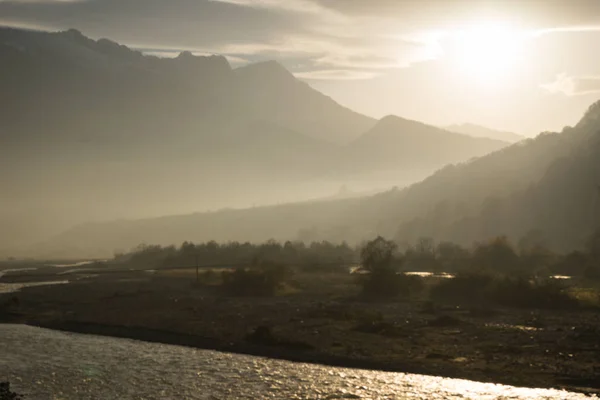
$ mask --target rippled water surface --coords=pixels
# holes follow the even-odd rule
[[[19,325],[0,325],[0,380],[10,380],[12,389],[26,395],[26,399],[298,399],[567,399],[585,399],[584,395],[552,390],[528,389],[460,380],[407,374],[337,368],[274,360],[121,339],[65,333]]]

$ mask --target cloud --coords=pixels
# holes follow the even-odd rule
[[[376,23],[368,18],[347,15],[315,0],[100,0],[75,1],[41,0],[25,4],[24,0],[0,1],[0,23],[50,30],[75,28],[94,38],[107,37],[137,49],[146,49],[159,56],[171,56],[176,51],[223,54],[239,66],[243,60],[256,61],[277,59],[299,76],[324,79],[329,76],[333,79],[356,77],[366,79],[392,69],[406,67],[412,63],[432,58],[436,55],[435,41],[417,41],[397,35],[398,25],[389,21]]]
[[[558,75],[555,81],[541,85],[541,87],[551,93],[561,93],[568,96],[571,96],[600,93],[600,76],[569,76],[563,73]]]
[[[304,79],[368,78],[424,61],[436,59],[444,53],[439,39],[458,24],[484,16],[533,15],[539,20],[535,28],[539,34],[594,27],[583,23],[600,15],[600,2],[566,1],[559,0],[511,2],[488,1],[475,4],[471,0],[195,0],[0,0],[0,24],[47,30],[77,29],[94,38],[106,37],[138,49],[155,49],[161,56],[170,56],[175,50],[221,54],[238,64],[275,58]],[[576,2],[580,9],[565,6]]]
[[[338,69],[333,69],[331,70],[318,70],[303,72],[295,72],[294,74],[297,78],[307,80],[366,80],[374,78],[379,75],[378,73],[369,71]]]
[[[324,13],[331,14],[332,11],[322,6],[317,2],[306,0],[209,0],[216,2],[228,3],[243,6],[256,8],[279,9],[296,12],[312,14],[320,14]]]

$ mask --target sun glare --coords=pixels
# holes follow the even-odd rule
[[[492,23],[483,23],[457,31],[454,37],[454,52],[459,68],[472,79],[486,83],[501,83],[517,71],[519,67],[523,65],[523,51],[525,36],[523,32],[509,26]]]

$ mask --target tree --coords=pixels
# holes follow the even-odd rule
[[[515,273],[519,272],[519,258],[513,247],[509,242],[506,236],[501,236],[493,239],[488,242],[477,244],[473,254],[473,258],[474,266],[478,268],[487,269],[497,273]]]
[[[361,251],[361,260],[363,268],[371,273],[377,273],[393,271],[394,267],[394,254],[398,246],[393,241],[387,240],[379,235],[377,238],[367,243]]]
[[[418,277],[397,274],[402,261],[395,256],[397,245],[392,241],[387,240],[380,236],[367,243],[361,251],[361,256],[362,266],[369,274],[359,275],[359,282],[362,286],[363,294],[368,297],[381,299],[386,298],[392,298],[402,295],[406,296],[417,289],[422,289],[422,284]]]
[[[469,260],[470,255],[468,251],[460,246],[451,242],[440,242],[437,246],[436,253],[438,262],[440,266],[445,272],[456,271],[466,266]]]
[[[586,247],[587,251],[589,255],[589,263],[587,266],[585,273],[585,277],[596,279],[600,278],[600,229],[598,229],[589,237]]]

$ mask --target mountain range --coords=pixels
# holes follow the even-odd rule
[[[110,248],[126,248],[140,242],[155,243],[178,243],[184,240],[201,241],[215,240],[264,241],[274,237],[280,240],[347,240],[355,243],[379,234],[394,238],[400,243],[409,243],[421,237],[430,237],[439,241],[449,240],[466,245],[504,234],[515,243],[525,237],[535,236],[538,242],[552,249],[564,251],[582,248],[590,234],[600,226],[600,102],[592,105],[578,124],[559,133],[544,133],[471,161],[444,167],[423,181],[402,189],[395,189],[374,195],[348,199],[310,202],[148,219],[79,225],[46,243],[47,249],[100,254]]]
[[[456,124],[444,127],[446,130],[463,134],[475,137],[484,137],[514,143],[525,139],[525,136],[511,132],[501,131],[470,123],[464,123],[462,124]]]
[[[346,108],[297,79],[278,62],[268,61],[233,69],[224,56],[196,56],[186,51],[172,59],[146,55],[107,39],[92,40],[76,30],[45,32],[0,27],[0,162],[3,194],[0,200],[1,249],[39,241],[82,221],[98,221],[182,213],[197,210],[246,206],[328,196],[347,184],[357,191],[414,183],[447,164],[461,162],[506,147],[506,141],[472,137],[390,115],[379,121]]]

